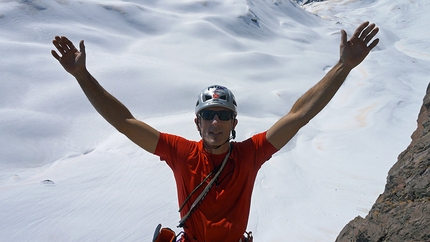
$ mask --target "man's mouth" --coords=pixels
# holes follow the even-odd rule
[[[211,136],[218,136],[222,135],[222,131],[210,131],[209,134]]]

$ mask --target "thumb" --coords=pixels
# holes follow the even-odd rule
[[[346,31],[342,29],[341,32],[341,43],[344,45],[348,44],[347,43],[347,35]]]
[[[80,52],[84,54],[85,54],[85,49],[84,40],[81,40],[79,46],[80,48]]]

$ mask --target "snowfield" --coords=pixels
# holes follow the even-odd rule
[[[345,29],[350,37],[358,25],[367,20],[376,23],[379,28],[380,43],[350,75],[335,97],[323,111],[297,134],[293,140],[262,167],[256,180],[248,227],[253,233],[256,241],[334,241],[343,226],[358,215],[365,216],[384,187],[388,171],[409,143],[429,80],[430,62],[430,2],[425,0],[377,0],[371,1],[331,0],[302,6],[291,0],[222,0],[218,1],[96,0],[81,1],[65,0],[2,0],[0,6],[0,155],[0,241],[150,241],[157,223],[175,230],[179,220],[175,183],[170,169],[154,155],[146,153],[109,125],[91,106],[77,83],[50,54],[54,35],[65,35],[77,45],[82,38],[86,45],[88,69],[104,87],[127,106],[135,116],[163,132],[174,133],[196,141],[200,138],[194,123],[194,107],[199,91],[208,85],[217,84],[228,86],[237,98],[239,113],[236,141],[241,141],[258,132],[265,131],[290,109],[295,100],[316,83],[337,62],[341,28]]]

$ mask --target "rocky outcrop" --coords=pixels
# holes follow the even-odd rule
[[[338,242],[354,241],[357,242],[379,242],[388,241],[392,242],[421,241],[430,241],[430,83],[418,118],[418,126],[416,131],[412,135],[412,141],[405,151],[398,156],[398,161],[389,171],[384,193],[379,196],[369,213],[365,218],[359,216],[347,224],[340,233],[336,240]]]

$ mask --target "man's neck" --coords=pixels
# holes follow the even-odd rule
[[[223,144],[219,146],[211,146],[207,145],[204,141],[203,144],[204,148],[208,153],[213,154],[222,154],[227,152],[229,148],[229,143],[228,141]]]

